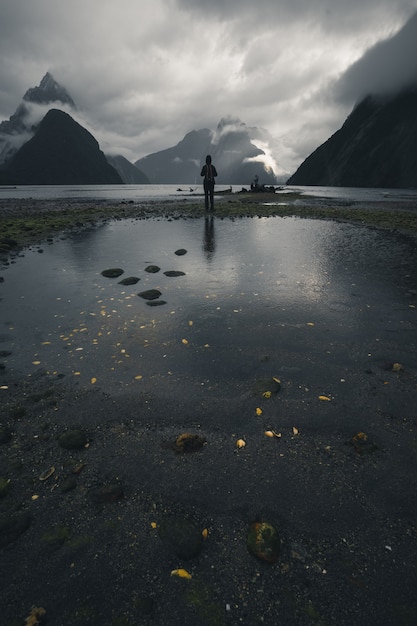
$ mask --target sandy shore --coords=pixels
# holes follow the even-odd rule
[[[263,434],[271,424],[262,422],[241,449],[236,448],[240,415],[255,412],[261,400],[249,389],[230,399],[182,397],[173,403],[167,390],[111,396],[106,390],[69,385],[63,378],[40,372],[35,376],[23,378],[5,368],[0,372],[0,574],[2,623],[10,626],[28,624],[130,626],[275,624],[414,624],[417,619],[416,441],[417,371],[415,328],[404,338],[395,334],[372,363],[360,361],[343,396],[327,399],[294,399],[284,379],[280,393],[268,399],[270,412],[280,426],[279,438]],[[42,241],[55,234],[125,217],[183,219],[204,215],[200,202],[135,204],[28,202],[0,202],[3,263],[23,246]],[[354,221],[415,235],[415,206],[380,204],[339,208],[318,201],[309,206],[268,207],[248,197],[244,201],[224,199],[215,207],[218,218],[279,214]],[[250,553],[245,542],[252,522],[266,522],[276,529],[280,539],[280,555],[273,565]],[[165,538],[160,528],[172,520],[180,519],[187,546],[196,541],[199,550],[189,558],[180,550],[178,536]],[[206,443],[195,452],[181,453],[172,449],[177,436],[187,432],[200,436]],[[62,434],[75,430],[79,433],[71,448],[63,443]],[[319,427],[310,429],[308,416],[320,417]],[[340,353],[352,349],[346,344],[338,346]],[[210,428],[205,427],[205,415],[210,415]],[[205,535],[200,545],[194,533]]]

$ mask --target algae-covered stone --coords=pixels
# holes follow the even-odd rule
[[[273,377],[268,379],[263,379],[256,381],[252,387],[252,392],[256,395],[265,397],[269,397],[276,394],[280,391],[281,387],[280,382],[278,378]]]
[[[201,551],[203,543],[203,536],[201,530],[188,520],[184,518],[176,516],[168,516],[163,518],[158,527],[159,536],[164,543],[178,558],[186,560],[196,557]]]
[[[72,449],[81,449],[85,447],[88,442],[87,436],[83,430],[79,429],[70,429],[61,434],[58,440],[60,447],[71,450]]]
[[[116,278],[123,274],[124,270],[120,268],[111,268],[104,270],[101,272],[102,276],[110,278]]]
[[[183,433],[176,438],[174,445],[174,451],[181,453],[185,453],[194,452],[200,450],[206,443],[206,439],[196,434],[187,433]]]
[[[250,527],[247,538],[247,547],[250,552],[259,559],[270,563],[274,563],[277,561],[280,551],[280,538],[276,529],[269,522],[253,522]]]
[[[143,291],[139,293],[138,292],[138,296],[146,300],[155,300],[159,298],[162,295],[160,291],[156,289],[151,289],[149,290]]]

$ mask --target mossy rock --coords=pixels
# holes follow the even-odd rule
[[[110,269],[103,270],[101,273],[102,276],[109,278],[116,278],[120,276],[124,273],[124,270],[120,268],[108,268]]]
[[[203,539],[202,532],[187,519],[177,516],[167,516],[158,524],[158,532],[161,539],[164,543],[178,558],[186,560],[196,557],[202,551]]]
[[[141,278],[130,276],[132,277],[126,277],[117,283],[125,286],[133,285],[137,283],[140,279]]]
[[[187,254],[187,250],[185,249],[179,249],[175,251],[175,255],[179,256],[183,256],[183,255]]]
[[[88,442],[87,436],[83,430],[79,429],[71,429],[66,431],[60,435],[58,440],[59,444],[62,448],[70,450],[73,449],[81,449],[85,447]]]
[[[145,268],[145,270],[146,272],[151,273],[157,273],[160,271],[160,267],[159,267],[155,265],[150,265]]]
[[[185,276],[185,272],[181,271],[172,270],[170,271],[165,271],[164,274],[165,276],[170,277],[176,277]]]
[[[247,538],[247,547],[250,552],[259,559],[271,563],[275,563],[279,556],[281,544],[279,535],[275,528],[268,522],[253,522],[250,527]]]
[[[159,298],[162,295],[160,291],[156,289],[151,289],[149,290],[143,291],[139,293],[138,292],[138,296],[146,300],[155,300]]]
[[[173,447],[176,452],[181,453],[186,453],[195,452],[202,449],[202,448],[206,443],[206,439],[196,434],[187,433],[183,433],[176,438],[175,442]]]
[[[258,396],[269,397],[278,393],[281,389],[281,385],[278,379],[274,378],[264,379],[256,381],[252,386],[252,390],[253,394]]]

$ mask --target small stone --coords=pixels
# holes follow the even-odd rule
[[[120,268],[111,268],[104,270],[101,272],[102,276],[110,278],[116,278],[120,276],[120,275],[124,273],[124,270]]]
[[[184,518],[175,516],[166,516],[160,523],[158,527],[159,536],[164,543],[178,558],[186,560],[196,557],[201,551],[203,544],[203,537],[201,531],[188,520]]]
[[[157,299],[162,295],[160,291],[156,289],[151,289],[138,293],[138,296],[146,300],[155,300]]]
[[[281,544],[279,535],[275,528],[268,522],[255,522],[251,524],[247,538],[247,548],[256,557],[271,564],[277,561],[280,551]]]
[[[132,277],[126,277],[117,283],[125,286],[133,285],[137,283],[140,279],[141,278],[130,276]]]
[[[160,267],[159,267],[155,265],[150,265],[145,268],[145,270],[146,272],[151,273],[157,273],[160,271]]]
[[[183,255],[187,254],[187,250],[185,249],[179,249],[175,251],[175,255],[179,256],[183,256]]]
[[[172,270],[170,271],[165,271],[164,274],[165,276],[170,277],[176,277],[185,276],[185,272],[181,271]]]
[[[61,485],[60,489],[62,493],[66,493],[76,488],[77,483],[75,478],[71,476],[65,479]]]
[[[154,307],[164,305],[166,304],[166,301],[157,299],[159,300],[148,301],[145,303],[149,306]]]
[[[61,434],[58,440],[60,447],[71,450],[72,449],[80,449],[85,447],[88,442],[85,432],[79,429],[71,429],[73,430],[68,430]]]

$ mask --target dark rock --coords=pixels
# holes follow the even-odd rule
[[[137,284],[136,283],[141,279],[136,277],[130,276],[132,277],[127,277],[121,280],[118,284],[125,285],[125,286]]]
[[[145,268],[145,270],[146,272],[151,273],[157,273],[160,271],[160,267],[159,267],[155,265],[150,265]]]
[[[113,484],[106,485],[96,488],[94,488],[89,491],[89,495],[93,502],[98,505],[113,503],[123,498],[124,494],[123,490],[120,484],[115,483]]]
[[[179,249],[175,251],[175,254],[178,256],[182,256],[186,254],[187,254],[187,250],[185,249]]]
[[[206,443],[206,439],[198,435],[194,434],[187,433],[183,433],[176,439],[173,447],[176,452],[181,453],[188,453],[197,451],[201,449]]]
[[[10,482],[10,480],[2,477],[0,477],[0,499],[6,496],[9,490]]]
[[[178,558],[186,560],[196,557],[201,551],[203,543],[203,537],[201,531],[188,520],[184,518],[175,516],[166,516],[160,523],[158,527],[159,536],[164,543]]]
[[[110,278],[116,278],[120,276],[120,275],[124,273],[124,270],[119,268],[109,268],[111,269],[106,269],[101,272],[102,276]]]
[[[66,493],[76,488],[77,483],[75,478],[71,476],[65,479],[61,485],[60,489],[62,493]]]
[[[185,272],[172,270],[173,271],[165,271],[164,274],[165,275],[168,277],[174,277],[185,276]]]
[[[26,513],[20,513],[22,514],[6,516],[0,519],[0,547],[4,547],[18,539],[29,527],[32,520],[30,515]]]
[[[166,303],[166,301],[162,300],[156,300],[152,301],[149,301],[145,303],[149,306],[150,306],[154,307],[167,304]]]
[[[138,293],[138,296],[146,300],[155,300],[157,299],[162,295],[160,291],[156,289],[151,289]]]
[[[9,428],[4,426],[0,426],[0,444],[5,444],[9,442],[11,440],[12,436],[12,432]]]
[[[247,547],[250,552],[259,559],[270,563],[274,563],[277,561],[280,551],[280,546],[281,544],[279,535],[275,528],[268,522],[253,522],[250,527],[247,538]]]
[[[88,442],[85,432],[80,429],[72,429],[68,430],[61,434],[58,440],[60,446],[66,449],[81,449],[85,447]]]

